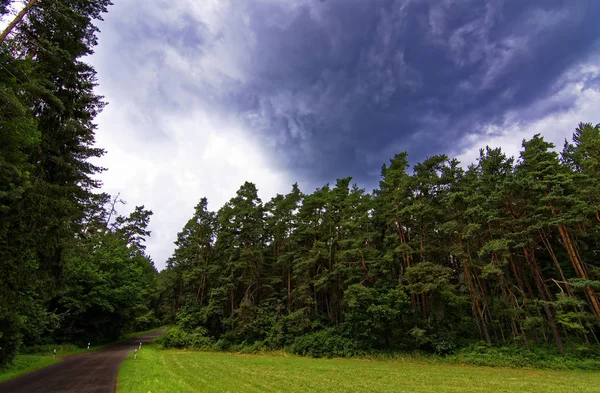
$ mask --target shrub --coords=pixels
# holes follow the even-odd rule
[[[300,336],[295,339],[291,345],[286,348],[287,351],[293,353],[305,356],[318,357],[348,357],[364,355],[359,343],[355,340],[344,337],[334,329],[330,328],[313,333]]]
[[[577,347],[567,350],[565,354],[561,355],[554,349],[550,349],[543,347],[534,347],[530,349],[518,347],[489,347],[482,343],[459,350],[455,355],[448,356],[444,359],[453,362],[466,363],[475,365],[513,367],[529,367],[559,369],[577,369],[600,370],[600,349],[588,347]]]
[[[75,352],[79,347],[73,344],[45,344],[43,345],[25,346],[20,348],[19,353],[24,354],[52,354],[54,349],[56,349],[58,353],[71,352]]]
[[[411,318],[413,313],[411,309],[409,296],[400,289],[376,288],[366,287],[359,285],[352,285],[344,292],[344,306],[345,310],[343,328],[347,336],[355,338],[366,348],[376,349],[397,349],[406,347],[406,334],[403,328]]]
[[[2,330],[0,333],[0,367],[4,366],[12,361],[16,355],[22,340],[22,335],[21,333],[22,325],[20,316],[15,314],[5,313],[4,315],[0,314],[0,326]]]
[[[430,338],[430,345],[433,350],[433,352],[439,355],[445,355],[453,353],[456,349],[455,338],[450,333],[441,331],[437,333],[432,334]]]
[[[171,328],[164,333],[157,341],[159,343],[165,348],[180,348],[201,349],[210,350],[214,344],[214,340],[206,335],[206,329],[199,327],[190,332],[186,331],[181,328],[176,326]]]

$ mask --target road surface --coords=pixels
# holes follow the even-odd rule
[[[159,330],[152,333],[111,345],[105,348],[80,355],[70,357],[60,362],[7,381],[0,383],[0,393],[53,393],[57,392],[66,393],[114,393],[116,378],[118,369],[121,363],[135,348],[139,347],[140,342],[145,343],[159,336],[164,330]],[[139,356],[143,356],[143,347]]]

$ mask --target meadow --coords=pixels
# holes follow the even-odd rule
[[[204,352],[171,349],[165,350],[153,345],[148,345],[139,352],[136,360],[131,356],[124,361],[119,371],[117,386],[119,393],[204,392],[517,392],[521,393],[532,392],[600,392],[600,373],[592,371],[572,370],[561,371],[520,368],[498,368],[456,364],[420,362],[413,359],[375,360],[353,359],[317,359],[275,354],[259,355]]]

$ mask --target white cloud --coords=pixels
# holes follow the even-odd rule
[[[269,155],[238,125],[207,113],[202,108],[183,119],[165,113],[158,116],[160,129],[169,137],[165,141],[147,139],[135,123],[126,120],[127,108],[121,109],[115,105],[99,118],[98,145],[107,148],[108,154],[99,162],[110,169],[102,175],[104,190],[112,194],[119,192],[129,204],[121,210],[129,211],[136,205],[143,204],[154,212],[151,223],[152,235],[148,242],[148,251],[160,268],[173,251],[172,243],[177,233],[193,213],[193,208],[202,196],[208,197],[210,209],[215,210],[234,195],[239,186],[246,180],[256,183],[261,197],[265,200],[278,193],[286,192],[292,183],[285,173],[278,171],[269,159]],[[136,137],[122,138],[119,129],[135,130]]]
[[[544,139],[555,144],[556,150],[561,151],[565,139],[570,140],[575,129],[579,122],[590,122],[594,124],[600,123],[600,91],[590,87],[586,87],[586,82],[600,75],[600,67],[590,63],[575,68],[567,72],[557,85],[562,87],[555,94],[528,107],[512,111],[505,114],[503,124],[486,126],[483,133],[467,135],[459,144],[459,149],[450,156],[457,157],[465,167],[469,164],[475,162],[479,155],[479,149],[487,146],[494,147],[501,147],[506,155],[518,158],[523,139],[529,139],[536,134],[542,134]],[[550,108],[555,108],[564,103],[571,104],[569,109],[558,111],[554,110],[549,114],[538,117],[535,121],[526,122],[518,121],[525,114],[548,113]]]
[[[137,205],[143,205],[154,212],[150,226],[152,233],[146,248],[159,269],[163,269],[166,260],[172,253],[177,233],[192,215],[194,207],[201,197],[207,197],[210,209],[216,210],[232,197],[244,181],[254,181],[264,202],[277,193],[287,193],[294,181],[278,168],[270,152],[237,115],[215,105],[210,94],[229,80],[243,81],[243,56],[252,38],[227,33],[223,13],[231,5],[216,1],[160,1],[156,2],[124,1],[115,4],[100,26],[102,30],[96,54],[89,59],[98,72],[99,84],[98,93],[105,96],[110,103],[98,118],[97,144],[108,152],[98,163],[109,170],[101,175],[105,191],[115,195],[120,192],[127,205],[118,212],[125,215]],[[222,34],[223,38],[201,50],[172,40],[172,36],[156,36],[165,26],[181,26],[186,16],[192,18],[212,35]],[[202,90],[207,85],[216,89]]]

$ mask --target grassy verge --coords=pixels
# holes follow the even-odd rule
[[[58,362],[62,360],[67,356],[74,355],[89,351],[84,348],[80,348],[71,344],[66,345],[45,345],[27,349],[27,353],[22,353],[16,356],[12,363],[0,369],[0,382],[7,380],[50,365]],[[99,349],[105,346],[104,345],[90,347],[90,351]],[[53,357],[52,353],[55,348],[57,352],[56,358]]]
[[[455,353],[443,356],[421,352],[397,353],[374,353],[363,356],[364,359],[375,360],[395,360],[437,364],[441,363],[493,367],[522,368],[532,368],[558,370],[579,370],[600,371],[600,351],[595,348],[572,348],[563,355],[558,354],[557,350],[540,347],[531,349],[510,347],[498,347],[474,346],[467,348],[463,348]]]
[[[52,356],[42,355],[35,355],[27,354],[25,355],[17,355],[13,363],[4,368],[0,369],[0,382],[35,370],[44,367],[48,366],[60,360],[56,359],[53,359]]]
[[[249,355],[179,350],[164,350],[155,345],[148,345],[139,352],[137,361],[131,355],[123,362],[118,375],[118,393],[204,392],[414,392],[533,392],[574,392],[597,391],[600,384],[600,373],[580,370],[559,371],[549,370],[496,368],[450,364],[435,364],[419,362],[412,360],[316,359],[281,355]]]
[[[50,365],[58,362],[69,356],[87,352],[103,348],[112,343],[109,343],[101,345],[91,346],[89,351],[85,348],[81,348],[71,344],[55,345],[48,345],[38,346],[31,348],[26,348],[16,357],[12,363],[0,369],[0,382],[7,380]],[[119,341],[124,339],[128,339],[143,335],[151,332],[157,330],[157,328],[146,331],[129,333],[121,337]],[[52,354],[54,349],[58,351],[55,359]]]
[[[563,356],[555,348],[539,345],[526,348],[514,346],[491,347],[481,342],[476,342],[445,355],[436,354],[415,350],[410,352],[365,350],[351,341],[330,331],[324,331],[296,337],[292,343],[281,349],[274,349],[264,342],[235,344],[223,339],[216,342],[201,329],[187,331],[175,326],[170,328],[154,342],[165,348],[183,349],[250,354],[267,354],[285,352],[289,354],[311,357],[340,358],[338,357],[372,360],[411,360],[419,362],[463,364],[478,366],[505,367],[527,367],[560,370],[575,369],[600,371],[600,347],[569,342]]]

